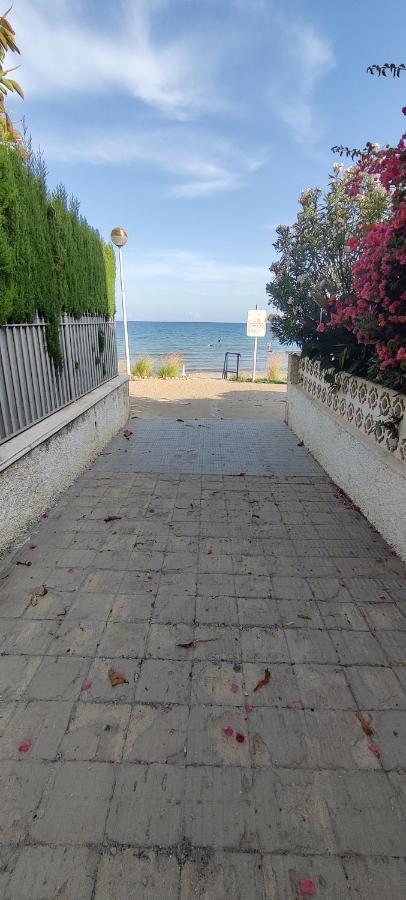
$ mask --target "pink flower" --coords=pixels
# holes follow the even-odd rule
[[[320,322],[317,326],[317,332],[321,333],[325,332],[326,328],[325,324],[321,323]]]
[[[236,736],[236,741],[239,743],[243,743],[245,740],[245,738],[244,734],[241,733],[237,733]]]
[[[20,743],[18,747],[19,752],[24,752],[22,753],[28,752],[31,748],[32,745],[30,740],[25,740]]]
[[[240,688],[240,687],[237,683],[233,682],[231,682],[229,686],[230,693],[231,692],[235,694],[239,692]]]
[[[228,737],[232,737],[234,733],[233,728],[230,726],[225,726],[223,730],[225,735]]]

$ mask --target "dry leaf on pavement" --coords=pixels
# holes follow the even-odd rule
[[[123,674],[111,667],[108,670],[108,676],[111,683],[112,687],[115,687],[124,684],[128,684],[129,682]]]
[[[271,679],[271,672],[267,669],[265,669],[265,671],[264,678],[260,680],[257,684],[254,689],[254,692],[256,692],[269,683]]]

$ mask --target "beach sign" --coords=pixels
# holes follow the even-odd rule
[[[247,336],[254,338],[253,369],[253,374],[252,379],[255,383],[256,375],[257,353],[257,341],[258,337],[264,337],[266,333],[267,310],[250,309],[247,314]]]
[[[247,314],[247,336],[256,338],[265,336],[266,334],[267,311],[255,309],[256,310],[249,310]]]

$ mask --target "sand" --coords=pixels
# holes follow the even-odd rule
[[[135,379],[130,382],[131,415],[135,417],[156,417],[189,419],[200,418],[231,419],[254,419],[285,418],[286,397],[286,385],[237,382],[223,380],[219,372],[195,372],[185,377],[165,380],[153,377],[146,379]]]

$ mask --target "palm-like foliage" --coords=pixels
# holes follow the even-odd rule
[[[15,40],[15,33],[7,17],[11,9],[11,6],[0,18],[0,141],[8,141],[17,144],[21,141],[21,135],[14,126],[5,108],[5,98],[8,93],[17,93],[24,99],[23,90],[17,81],[9,76],[14,69],[5,69],[3,66],[7,50],[19,54],[19,50]]]

